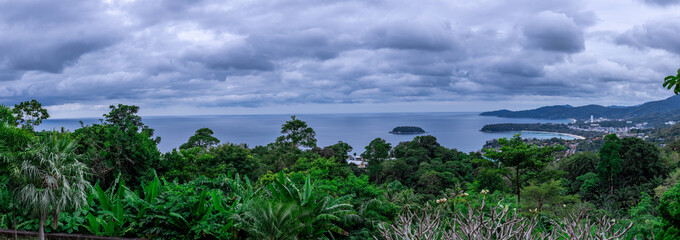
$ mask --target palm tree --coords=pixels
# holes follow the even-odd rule
[[[18,189],[15,196],[19,206],[26,210],[30,210],[32,215],[39,218],[39,239],[44,240],[44,223],[51,214],[54,228],[57,224],[60,212],[69,209],[78,209],[85,199],[92,186],[84,179],[89,171],[88,167],[79,161],[82,156],[75,153],[77,142],[53,132],[28,147],[27,151],[16,156],[21,163],[14,169],[13,173],[18,181]]]

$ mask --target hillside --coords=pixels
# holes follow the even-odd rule
[[[648,102],[640,105],[627,107],[615,106],[588,105],[576,107],[568,105],[562,105],[548,106],[530,110],[515,111],[505,110],[501,110],[481,113],[482,116],[494,116],[512,118],[529,118],[552,119],[561,119],[572,118],[580,120],[584,120],[589,119],[591,115],[596,118],[625,119],[670,119],[680,114],[680,96],[673,96],[663,100]]]

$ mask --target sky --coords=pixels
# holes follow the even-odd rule
[[[10,105],[33,98],[41,101],[55,118],[100,117],[111,104],[128,104],[141,106],[141,115],[270,114],[369,112],[474,112],[501,109],[517,110],[550,105],[572,104],[634,105],[671,96],[672,92],[662,87],[663,77],[677,73],[680,63],[680,0],[476,0],[422,0],[313,1],[309,0],[241,0],[223,1],[201,0],[112,0],[98,1],[64,0],[58,1],[0,0],[0,104]]]

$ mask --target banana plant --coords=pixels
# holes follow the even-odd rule
[[[127,222],[127,218],[129,215],[125,207],[125,199],[130,193],[129,189],[125,188],[124,181],[119,181],[117,187],[109,188],[108,192],[103,190],[97,182],[93,190],[93,193],[88,196],[88,203],[93,207],[95,198],[98,202],[101,209],[96,212],[96,216],[91,213],[87,214],[87,225],[84,226],[89,232],[95,235],[106,236],[123,236],[132,229]]]

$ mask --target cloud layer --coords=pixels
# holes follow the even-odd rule
[[[635,103],[667,96],[659,81],[680,67],[679,19],[677,1],[611,1],[634,14],[617,18],[618,12],[582,1],[532,0],[502,1],[312,1],[308,0],[246,1],[111,0],[107,1],[0,1],[0,103],[9,104],[35,97],[58,111],[76,111],[84,109],[100,109],[108,104],[121,102],[141,105],[148,108],[166,108],[179,105],[197,108],[247,107],[252,108],[294,104],[365,104],[407,102],[455,102],[502,101],[508,104],[533,98],[552,99],[540,104],[560,103],[570,99],[591,100],[597,103]]]

